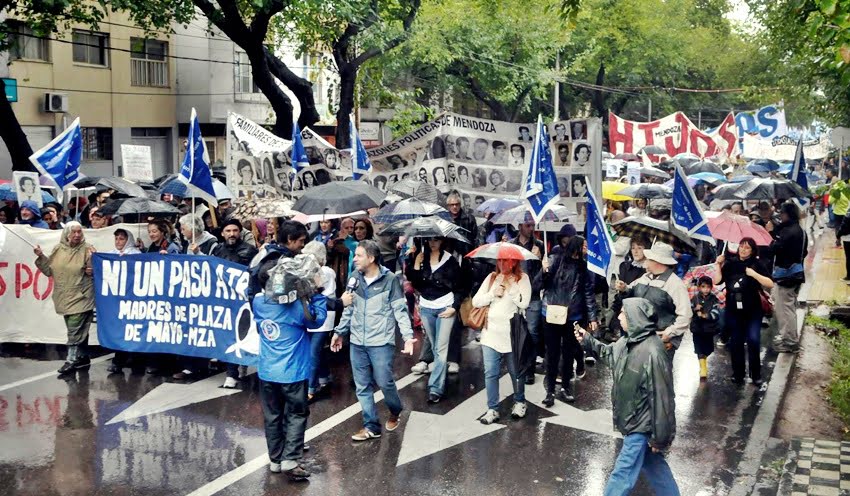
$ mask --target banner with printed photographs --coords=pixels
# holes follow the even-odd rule
[[[291,141],[278,137],[258,124],[236,113],[229,113],[227,121],[226,150],[227,184],[238,198],[267,198],[288,196],[290,188],[289,183],[289,152]]]

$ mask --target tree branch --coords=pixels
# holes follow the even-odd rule
[[[421,0],[412,0],[410,9],[402,22],[403,32],[395,38],[391,40],[382,47],[373,47],[367,50],[355,58],[351,63],[357,68],[370,59],[383,53],[385,53],[395,48],[403,42],[409,37],[411,28],[421,6]]]
[[[261,43],[265,41],[265,36],[268,31],[270,21],[273,16],[282,11],[285,6],[283,0],[273,0],[263,9],[256,13],[250,24],[250,29],[251,33],[255,38],[260,37],[260,41]]]
[[[448,67],[446,72],[457,77],[463,81],[475,98],[488,107],[493,112],[496,119],[508,121],[508,113],[503,104],[483,89],[475,77],[471,75],[471,70],[467,65],[460,62],[455,62]]]
[[[314,105],[309,107],[302,104],[308,97],[312,101],[313,86],[311,82],[305,79],[300,77],[293,72],[277,57],[264,45],[264,50],[267,64],[270,72],[288,88],[290,89],[302,105],[301,111],[298,122],[303,127],[312,125],[320,119],[320,117]]]
[[[533,88],[533,85],[529,85],[521,91],[516,100],[513,106],[513,110],[510,116],[510,122],[515,122],[522,106],[522,104]]]

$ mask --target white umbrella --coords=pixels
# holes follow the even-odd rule
[[[216,198],[220,201],[235,198],[235,195],[224,183],[217,179],[213,178],[212,182]]]

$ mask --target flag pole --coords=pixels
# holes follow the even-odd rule
[[[13,230],[9,229],[4,226],[3,225],[2,229],[12,234],[20,239],[33,248],[37,247],[33,243],[26,239],[21,235],[17,233]]]

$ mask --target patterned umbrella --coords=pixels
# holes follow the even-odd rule
[[[717,264],[710,264],[708,265],[696,266],[689,270],[682,279],[688,289],[689,297],[691,300],[699,292],[698,284],[699,277],[707,276],[713,279],[717,271]],[[712,291],[717,297],[721,308],[725,307],[726,297],[725,284],[721,283],[713,286]]]
[[[404,198],[417,198],[424,201],[434,203],[441,205],[445,204],[445,196],[435,187],[427,183],[421,181],[417,178],[406,178],[396,183],[390,188],[390,192],[395,193]]]
[[[395,203],[386,205],[379,210],[373,217],[374,223],[385,224],[389,224],[403,220],[409,220],[425,216],[436,215],[446,220],[451,220],[451,215],[447,210],[436,204],[423,201],[414,197]]]
[[[508,224],[516,226],[526,223],[535,221],[527,205],[521,205],[505,211],[491,219],[491,222],[496,225],[504,225]],[[546,222],[559,222],[569,220],[570,216],[577,217],[577,212],[572,212],[563,206],[557,205],[552,209],[547,211],[544,215],[541,221]]]
[[[244,223],[248,223],[259,218],[293,217],[297,212],[292,210],[293,202],[290,200],[278,198],[279,199],[243,199],[238,202],[231,216],[239,220]]]
[[[530,260],[539,260],[539,258],[527,250],[517,245],[505,242],[498,242],[481,246],[467,254],[466,257],[473,258],[480,258],[497,260],[502,259],[506,259],[523,261]]]
[[[463,234],[468,232],[452,223],[438,217],[431,216],[429,217],[421,217],[414,219],[398,221],[384,228],[380,234],[394,236],[423,237],[428,238],[439,237],[443,237],[457,240],[466,243],[470,243]]]
[[[653,245],[656,241],[661,241],[670,245],[678,252],[695,254],[696,248],[693,242],[681,231],[672,227],[669,222],[655,219],[648,217],[637,217],[629,216],[611,225],[612,229],[619,235],[629,237],[642,236],[648,238]]]
[[[632,198],[656,199],[661,198],[672,198],[672,189],[664,185],[656,184],[642,183],[640,184],[632,185],[620,190],[618,194]]]
[[[486,214],[499,214],[507,210],[520,206],[523,202],[517,199],[507,198],[492,198],[485,201],[475,209],[477,213]]]

